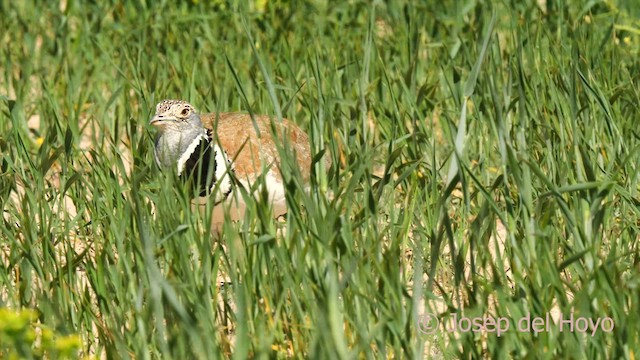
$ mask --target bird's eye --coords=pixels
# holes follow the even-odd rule
[[[188,108],[184,108],[181,112],[181,115],[186,116],[189,114],[189,110]]]

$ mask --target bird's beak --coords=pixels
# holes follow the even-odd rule
[[[172,122],[176,120],[173,116],[171,116],[164,114],[156,114],[151,120],[148,124],[155,126],[163,126],[170,122]]]

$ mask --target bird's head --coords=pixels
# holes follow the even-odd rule
[[[155,147],[155,155],[156,161],[161,168],[170,168],[178,166],[178,173],[182,173],[185,163],[200,143],[202,139],[207,139],[207,132],[202,123],[198,111],[190,104],[181,100],[164,100],[156,105],[156,112],[149,124],[158,128]]]
[[[166,99],[157,104],[156,108],[156,112],[150,122],[150,125],[156,126],[162,134],[163,133],[169,131],[183,131],[189,129],[202,129],[202,124],[198,112],[192,105],[185,101]]]

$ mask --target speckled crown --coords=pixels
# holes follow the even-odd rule
[[[161,114],[167,111],[174,105],[179,104],[183,104],[187,105],[192,108],[194,112],[196,111],[194,107],[190,104],[187,102],[183,100],[171,99],[164,99],[164,100],[158,103],[156,107],[156,114]]]

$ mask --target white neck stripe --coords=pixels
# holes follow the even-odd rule
[[[216,204],[224,200],[228,195],[231,191],[232,185],[231,178],[228,174],[227,170],[232,171],[232,165],[225,153],[217,144],[214,145],[215,161],[215,181],[211,189],[213,193],[213,191],[215,186],[219,184],[219,192],[215,195],[214,203]]]
[[[179,158],[177,164],[177,171],[179,176],[184,171],[185,165],[195,150],[200,144],[202,139],[207,140],[207,136],[203,133],[195,138],[185,151]]]

